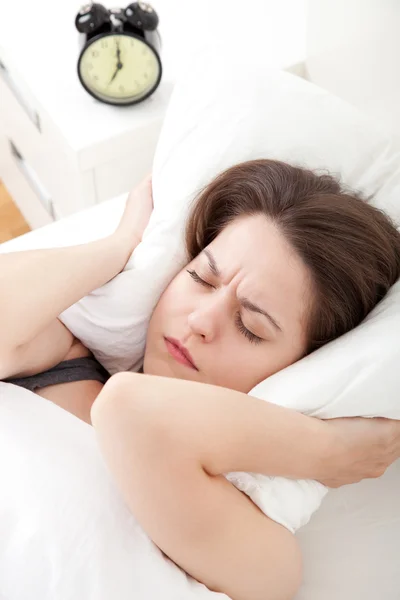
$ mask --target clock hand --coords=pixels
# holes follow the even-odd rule
[[[123,64],[120,62],[118,62],[117,65],[116,71],[114,73],[108,85],[110,85],[117,75],[119,71],[123,68]]]
[[[121,53],[120,46],[118,41],[116,39],[117,51],[117,57],[119,64],[121,61],[120,57]]]
[[[118,63],[116,70],[113,75],[108,85],[110,85],[115,78],[118,73],[120,69],[120,63]]]
[[[118,73],[118,71],[122,69],[123,68],[123,64],[121,63],[120,56],[121,53],[119,43],[116,39],[117,51],[117,59],[118,61],[116,70],[113,75],[113,76],[108,85],[110,85],[115,78]]]

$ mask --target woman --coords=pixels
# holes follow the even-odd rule
[[[118,229],[108,238],[71,248],[24,252],[0,256],[2,290],[1,301],[1,378],[36,392],[94,425],[103,454],[132,512],[156,544],[183,569],[213,590],[222,591],[234,599],[286,599],[294,596],[301,579],[301,559],[294,535],[262,514],[255,505],[224,478],[223,473],[241,471],[317,479],[333,487],[380,475],[400,454],[400,428],[396,422],[383,419],[336,419],[325,423],[246,395],[257,383],[359,324],[400,275],[400,235],[388,217],[355,194],[342,189],[334,178],[271,160],[257,160],[237,165],[220,174],[200,195],[188,220],[186,236],[189,263],[171,282],[156,305],[148,330],[142,375],[124,372],[110,378],[86,349],[57,318],[63,310],[119,273],[140,240],[152,209],[151,184],[149,178],[131,194]]]

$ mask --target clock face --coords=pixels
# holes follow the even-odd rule
[[[145,41],[132,35],[112,33],[95,38],[83,49],[78,64],[78,72],[82,83],[88,92],[100,100],[116,104],[131,104],[144,99],[157,87],[161,77],[161,64],[157,54]]]

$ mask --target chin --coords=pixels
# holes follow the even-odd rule
[[[143,370],[144,374],[160,376],[167,377],[179,377],[171,368],[171,367],[163,357],[152,356],[151,353],[149,355],[145,355],[144,359]]]
[[[170,360],[163,357],[158,358],[149,356],[144,359],[143,373],[146,374],[179,379],[190,381],[201,381],[198,371],[186,368],[186,367],[174,362],[173,359]]]

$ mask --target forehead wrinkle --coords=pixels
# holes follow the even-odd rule
[[[239,302],[243,308],[249,311],[257,313],[267,318],[274,328],[283,333],[283,330],[281,326],[278,322],[270,313],[253,302],[246,297],[240,296],[236,296]],[[212,253],[208,249],[204,249],[203,252],[207,256],[208,260],[208,265],[213,275],[219,278],[221,277],[221,272]]]
[[[219,276],[224,279],[228,274],[230,280],[234,279],[233,287],[240,288],[242,294],[267,307],[276,308],[278,323],[283,325],[284,329],[283,339],[300,330],[304,336],[308,328],[307,324],[315,299],[315,291],[310,270],[278,227],[262,215],[258,215],[242,219],[236,219],[220,232],[207,248],[207,253],[202,252],[205,267],[212,273],[208,253],[214,258],[214,263],[223,259],[222,269],[217,265]],[[233,258],[237,268],[243,256],[247,259],[247,249],[249,249],[250,267],[253,263],[262,269],[256,279],[251,278],[250,287],[246,286],[246,291],[240,284],[241,276],[236,268],[232,269]],[[260,276],[269,282],[266,288],[260,283]],[[267,266],[269,270],[264,272],[264,257],[268,257]],[[225,267],[229,268],[229,273],[224,272]],[[218,258],[216,262],[214,256],[216,251]],[[273,281],[274,285],[270,288]]]

